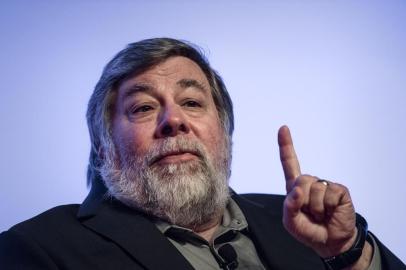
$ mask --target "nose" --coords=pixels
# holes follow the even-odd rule
[[[158,121],[158,125],[155,134],[156,138],[172,137],[176,136],[180,134],[186,134],[190,132],[190,127],[188,122],[181,108],[176,105],[172,105],[164,108],[164,109],[159,117]]]

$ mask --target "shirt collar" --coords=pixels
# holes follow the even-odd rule
[[[222,219],[221,226],[223,229],[241,231],[248,227],[248,223],[243,213],[235,201],[231,197],[226,206]],[[190,233],[194,232],[190,229],[172,224],[162,220],[153,220],[156,226],[164,235],[170,230],[182,231]]]

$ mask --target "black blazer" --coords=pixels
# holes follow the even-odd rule
[[[162,234],[149,219],[141,213],[127,207],[116,201],[103,198],[104,187],[94,187],[82,205],[71,205],[59,206],[49,210],[29,220],[16,225],[9,230],[0,234],[0,269],[71,269],[75,270],[86,269],[96,270],[101,269],[127,270],[148,269],[194,269],[188,262]],[[277,195],[263,195],[257,194],[239,195],[233,194],[233,198],[242,210],[249,224],[249,234],[265,267],[269,269],[293,270],[298,269],[325,269],[319,257],[310,249],[293,239],[284,228],[281,221],[283,200],[285,196]],[[406,266],[379,242],[383,265],[383,269],[406,269]]]

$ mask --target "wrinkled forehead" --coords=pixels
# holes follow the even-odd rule
[[[183,79],[189,80],[188,79],[197,81],[201,85],[205,87],[210,88],[210,84],[206,75],[197,63],[190,59],[182,56],[175,56],[168,58],[161,62],[137,72],[135,72],[123,80],[120,85],[126,84],[130,81],[135,81],[140,84],[152,84],[157,81],[162,83],[164,79],[168,81],[179,81]]]
[[[211,87],[206,75],[199,66],[193,61],[185,57],[176,56],[178,57],[171,57],[137,74],[130,75],[116,87],[114,97],[114,103],[124,100],[139,93],[146,93],[150,94],[158,91],[165,92],[169,89],[176,89],[180,91],[183,89],[194,89],[200,92],[214,101],[214,99]]]

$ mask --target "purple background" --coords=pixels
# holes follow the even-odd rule
[[[85,118],[86,104],[103,67],[111,57],[128,43],[145,38],[167,36],[189,40],[203,47],[213,66],[223,77],[235,104],[236,125],[231,186],[239,192],[285,193],[283,175],[279,162],[276,134],[280,125],[288,124],[291,128],[303,172],[340,182],[349,187],[357,210],[367,218],[371,229],[393,252],[406,262],[405,235],[402,229],[406,227],[405,167],[406,163],[406,1],[254,1],[250,3],[231,1],[133,1],[1,1],[0,6],[0,72],[1,76],[0,105],[0,172],[0,231],[56,205],[81,202],[87,193],[85,174],[89,149],[89,142]]]

